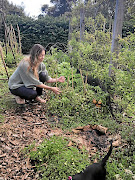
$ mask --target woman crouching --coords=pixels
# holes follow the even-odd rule
[[[45,103],[46,101],[40,97],[42,94],[42,89],[45,89],[53,91],[56,94],[60,94],[61,92],[59,88],[57,87],[53,87],[45,85],[44,82],[50,83],[59,82],[63,82],[65,81],[65,77],[63,76],[60,77],[55,79],[49,76],[44,63],[43,62],[45,55],[45,50],[43,46],[39,44],[35,44],[31,49],[30,54],[28,57],[23,59],[19,64],[17,68],[14,73],[13,73],[9,79],[8,86],[9,84],[9,88],[12,94],[15,95],[16,102],[19,104],[25,104],[25,100],[30,100],[34,99],[42,103]]]

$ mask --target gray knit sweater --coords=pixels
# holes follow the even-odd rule
[[[9,80],[8,84],[10,89],[16,89],[22,86],[24,86],[28,88],[32,88],[38,85],[42,84],[42,82],[41,82],[35,77],[32,69],[31,68],[28,72],[29,62],[27,61],[22,61],[19,65],[15,71],[11,76],[9,79]],[[47,81],[52,77],[48,76],[48,73],[45,66],[43,62],[39,65],[38,72],[38,73],[43,72],[45,73],[46,77],[46,81]]]

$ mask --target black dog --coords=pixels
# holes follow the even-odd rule
[[[72,177],[70,176],[69,175],[68,180],[105,180],[106,178],[106,170],[105,168],[106,162],[111,154],[112,150],[112,142],[109,150],[107,154],[102,160],[102,161],[98,163],[94,163],[86,168],[83,172],[77,174]]]

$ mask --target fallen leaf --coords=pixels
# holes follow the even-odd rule
[[[72,132],[76,134],[79,134],[81,131],[82,130],[72,129]]]
[[[0,158],[6,157],[6,153],[5,153],[1,155],[0,154]]]
[[[76,127],[75,130],[83,130],[84,126],[83,127],[79,126],[80,127]]]
[[[133,172],[131,170],[127,169],[125,169],[125,171],[128,175],[129,174],[133,175]]]
[[[68,147],[73,146],[71,145],[73,144],[71,140],[68,144]]]
[[[83,148],[82,144],[79,144],[78,147],[78,149],[82,150]]]
[[[92,127],[92,128],[97,130],[104,134],[106,134],[106,133],[108,129],[109,128],[104,127],[100,125],[95,125],[93,126]]]
[[[115,147],[118,147],[121,143],[118,139],[117,141],[115,141],[111,144]]]
[[[31,168],[30,162],[30,158],[28,157],[26,161],[26,168],[29,169]]]

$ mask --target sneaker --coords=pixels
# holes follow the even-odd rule
[[[19,96],[15,96],[15,101],[16,99],[17,104],[25,104],[25,99],[20,98]]]

